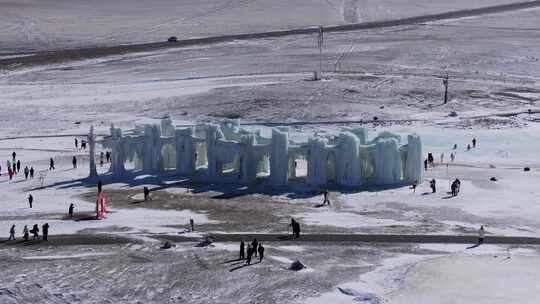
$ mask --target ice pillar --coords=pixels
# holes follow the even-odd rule
[[[175,131],[176,153],[176,168],[177,174],[187,176],[192,176],[195,172],[195,145],[193,139],[193,131],[190,127],[186,129],[180,129]]]
[[[308,169],[307,176],[307,182],[312,185],[317,186],[321,186],[327,184],[327,164],[328,154],[325,147],[326,145],[326,141],[320,138],[310,138],[308,142],[309,147],[307,169]]]
[[[217,153],[218,129],[219,127],[215,125],[206,125],[206,144],[207,164],[208,162],[207,171],[207,177],[211,180],[215,180],[218,176],[218,163]]]
[[[288,177],[288,140],[288,132],[283,132],[277,129],[272,129],[272,136],[270,156],[270,175],[271,185],[274,187],[279,187],[287,185]]]
[[[239,155],[239,178],[242,183],[247,184],[251,184],[255,182],[257,175],[257,161],[255,158],[255,153],[254,149],[255,137],[252,135],[246,135],[241,137],[241,147]]]
[[[420,136],[416,134],[411,134],[413,135],[408,135],[408,143],[406,147],[406,155],[404,167],[404,181],[408,183],[420,183],[423,178],[423,164],[422,145]]]
[[[143,154],[143,170],[147,172],[157,172],[160,170],[161,158],[161,145],[160,140],[161,134],[159,125],[146,125],[144,131]]]
[[[89,149],[89,177],[92,178],[97,177],[97,171],[95,159],[95,142],[94,127],[92,126],[91,125],[88,137]]]
[[[338,146],[336,152],[336,180],[338,184],[351,187],[361,185],[361,167],[359,155],[359,151],[360,141],[356,135],[350,132],[340,133]]]
[[[375,179],[377,184],[395,184],[401,182],[401,158],[398,146],[398,141],[394,138],[385,138],[383,139],[378,139],[375,143]]]

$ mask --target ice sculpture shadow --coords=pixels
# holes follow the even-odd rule
[[[346,187],[335,185],[330,185],[326,187],[317,187],[311,186],[304,182],[298,182],[276,189],[265,183],[258,183],[248,186],[238,183],[214,183],[202,182],[186,177],[180,177],[176,175],[167,173],[150,175],[139,171],[129,172],[120,177],[110,174],[104,174],[99,176],[99,178],[85,178],[73,180],[60,181],[39,187],[40,189],[47,188],[68,189],[77,187],[90,188],[95,188],[99,180],[105,188],[109,184],[122,185],[121,187],[126,189],[139,188],[150,185],[152,190],[155,191],[178,187],[190,189],[190,192],[195,194],[206,193],[216,193],[210,198],[219,199],[231,199],[256,194],[269,195],[267,196],[284,195],[291,199],[301,199],[310,198],[322,195],[322,191],[326,190],[344,194],[350,194],[362,192],[375,192],[409,186],[407,183],[399,183],[391,185],[367,185],[355,187]],[[39,189],[34,188],[29,191]]]

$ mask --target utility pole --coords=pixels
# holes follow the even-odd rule
[[[448,98],[448,88],[449,76],[447,73],[444,77],[443,75],[443,84],[445,88],[444,99],[444,104],[447,104]]]
[[[319,56],[319,75],[318,79],[322,79],[322,50],[324,42],[324,30],[322,25],[319,26],[318,39]]]

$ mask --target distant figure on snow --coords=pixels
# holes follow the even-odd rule
[[[323,193],[323,201],[322,205],[328,204],[329,205],[330,205],[329,194],[330,193],[326,190],[324,190]]]
[[[258,251],[259,255],[259,263],[262,262],[264,255],[264,249],[265,249],[262,244],[259,244],[257,251]]]
[[[444,153],[441,153],[440,158],[440,163],[442,164],[444,161]]]
[[[457,150],[458,146],[459,145],[455,144],[454,143],[453,150]]]
[[[150,196],[150,191],[148,187],[146,185],[144,188],[143,186],[144,201],[146,202],[150,200],[151,202],[152,198]]]
[[[12,225],[11,229],[10,227],[10,237],[9,235],[8,241],[13,240],[15,240],[15,225]]]
[[[436,193],[436,183],[435,179],[432,179],[430,182],[430,188],[432,189],[432,193]]]
[[[241,240],[240,246],[239,259],[242,260],[245,258],[245,244],[243,240]]]
[[[295,221],[293,229],[294,236],[297,238],[301,237],[300,236],[300,225],[299,223]]]
[[[455,159],[455,155],[456,154],[452,153],[450,155],[451,162],[453,163]]]
[[[32,166],[30,169],[30,179],[33,179],[34,177],[34,169]]]
[[[33,240],[39,239],[39,229],[37,224],[34,224],[33,228],[29,231],[33,234]]]
[[[414,190],[413,191],[414,194],[417,187],[417,181],[416,181],[411,185],[410,189]]]
[[[257,255],[258,242],[256,238],[254,239],[253,240],[251,244],[254,252],[253,251],[254,256],[258,256]]]
[[[21,164],[20,160],[17,160],[17,164],[16,162],[17,166],[17,173],[20,172]]]
[[[190,222],[191,232],[194,232],[194,222],[193,218],[190,218]]]
[[[49,170],[55,170],[54,160],[51,156],[50,161],[50,165]]]
[[[427,171],[428,167],[428,161],[426,158],[424,161],[424,170]]]
[[[29,231],[27,225],[25,225],[23,229],[23,237],[24,241],[28,241],[29,237]]]
[[[106,152],[105,154],[107,163],[109,163],[111,158],[111,153],[110,151],[106,151]]]
[[[72,164],[74,169],[77,168],[77,161],[76,156],[73,156],[72,160]]]
[[[467,151],[470,151],[471,147],[469,143],[467,146]]]
[[[104,153],[102,150],[100,153],[100,166],[103,167],[104,161]]]
[[[25,178],[27,180],[29,176],[29,168],[27,166],[24,168],[24,172]]]
[[[78,149],[78,139],[76,138],[75,137],[74,141],[76,149]]]
[[[13,169],[10,167],[8,167],[8,172],[9,178],[11,181],[13,176],[14,172],[13,174]]]
[[[247,256],[246,263],[244,264],[249,265],[251,264],[251,259],[253,255],[254,251],[253,247],[249,244],[247,250]]]
[[[478,233],[479,235],[478,244],[483,244],[484,242],[485,235],[485,231],[483,225],[482,225],[479,230]]]
[[[29,208],[32,208],[33,201],[33,197],[30,193],[28,197]]]
[[[42,230],[43,240],[45,241],[49,240],[48,239],[49,224],[48,223],[44,223],[46,224],[42,225]]]
[[[14,163],[16,159],[16,152],[13,152],[12,155],[12,159]]]
[[[295,226],[296,222],[293,217],[292,219],[291,217],[291,222],[290,224],[292,231],[293,238],[295,235]]]
[[[71,203],[68,210],[68,215],[69,213],[70,218],[73,218],[74,206],[74,205],[75,204]]]
[[[473,144],[473,148],[475,148],[477,143],[477,142],[476,138],[473,138],[472,143]]]

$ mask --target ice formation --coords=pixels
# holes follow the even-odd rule
[[[310,185],[321,187],[332,185],[347,187],[355,187],[365,185],[386,185],[409,184],[422,181],[422,146],[421,139],[417,134],[407,135],[407,142],[403,144],[399,135],[389,132],[382,132],[369,141],[366,128],[343,128],[338,134],[322,136],[302,134],[303,141],[295,141],[288,128],[273,128],[270,137],[261,136],[261,130],[254,131],[241,127],[239,121],[232,121],[221,124],[208,124],[187,128],[175,128],[171,119],[165,118],[160,124],[137,126],[133,134],[123,135],[121,130],[111,125],[110,134],[103,139],[102,144],[105,148],[112,150],[111,174],[121,177],[126,171],[125,162],[133,162],[136,170],[148,173],[171,172],[176,175],[189,177],[204,182],[215,182],[236,183],[250,185],[260,181],[267,182],[275,188],[286,186],[292,182],[303,181]],[[300,169],[299,162],[308,164],[305,176],[299,176]],[[95,175],[95,161],[90,167],[90,176]],[[95,153],[90,139],[91,154]],[[92,129],[89,138],[94,137]]]

